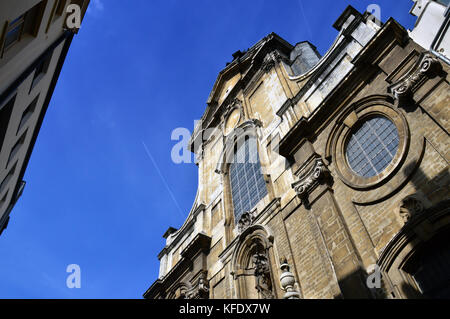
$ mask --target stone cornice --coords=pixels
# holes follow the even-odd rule
[[[200,253],[208,253],[210,246],[212,238],[203,233],[199,233],[181,253],[181,260],[163,277],[155,281],[152,285],[146,292],[144,295],[144,298],[150,298],[159,291],[164,291],[180,278],[182,274],[189,270],[192,265],[193,259]]]
[[[211,237],[210,237],[203,233],[198,233],[195,237],[189,244],[181,253],[181,256],[184,258],[190,259],[194,257],[197,253],[201,252],[205,252],[205,253],[209,250],[211,242]]]
[[[196,207],[196,208],[188,217],[182,227],[178,230],[176,232],[170,233],[169,237],[174,236],[175,237],[171,243],[167,246],[163,248],[161,252],[158,254],[158,258],[161,259],[163,255],[170,251],[174,248],[187,232],[191,231],[192,232],[193,231],[193,227],[197,219],[197,215],[202,211],[204,210],[206,206],[202,203]]]

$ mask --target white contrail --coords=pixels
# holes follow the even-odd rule
[[[174,195],[164,177],[156,162],[150,152],[144,141],[142,141],[142,143],[146,152],[153,164],[163,183],[171,197],[177,208],[181,216],[181,217],[185,217]]]
[[[307,18],[305,14],[305,11],[303,5],[302,0],[299,0],[300,10],[302,14],[303,18],[304,21],[311,40],[313,39],[312,34]]]

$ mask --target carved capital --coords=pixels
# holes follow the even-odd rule
[[[269,53],[265,56],[265,57],[262,64],[262,68],[265,72],[269,72],[276,64],[284,60],[285,58],[277,51],[273,51]]]

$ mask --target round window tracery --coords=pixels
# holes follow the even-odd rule
[[[347,143],[346,150],[346,154],[348,165],[357,175],[368,178],[381,174],[393,160],[399,148],[399,134],[396,125],[391,121],[385,117],[381,116],[377,116],[368,119],[354,129]]]

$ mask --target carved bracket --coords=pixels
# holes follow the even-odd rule
[[[420,62],[416,67],[414,71],[408,76],[404,78],[399,82],[391,86],[389,89],[399,101],[401,104],[409,102],[413,100],[414,91],[416,90],[419,85],[429,79],[436,77],[442,70],[442,66],[436,58],[431,54],[426,53],[423,57]]]
[[[309,195],[321,182],[330,176],[330,172],[326,167],[321,158],[316,158],[313,166],[311,170],[306,174],[298,181],[292,184],[292,187],[296,192],[302,200],[302,202],[306,202]]]

